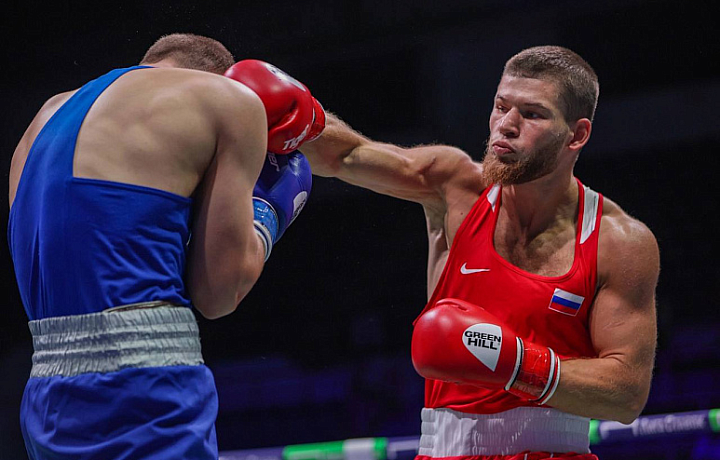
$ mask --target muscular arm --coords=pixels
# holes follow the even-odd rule
[[[617,218],[610,218],[608,224],[601,227],[600,253],[598,265],[601,282],[590,316],[590,335],[599,358],[562,361],[559,388],[547,404],[563,411],[590,417],[630,423],[639,415],[646,403],[650,388],[657,335],[655,303],[655,289],[659,272],[659,251],[653,234],[642,224],[624,215]]]
[[[473,162],[469,155],[459,149],[449,146],[435,145],[403,148],[390,144],[375,142],[354,131],[334,115],[328,114],[326,129],[318,139],[303,145],[300,150],[307,156],[316,175],[338,178],[346,182],[372,190],[376,192],[422,204],[425,212],[429,246],[427,274],[428,280],[428,298],[434,289],[445,263],[450,245],[460,224],[484,187],[479,164]]]
[[[472,163],[470,156],[455,147],[433,145],[408,148],[373,141],[356,132],[334,115],[328,114],[326,127],[321,137],[302,146],[301,151],[307,156],[316,175],[328,177],[336,177],[348,183],[370,189],[379,193],[427,205],[445,207],[444,198],[448,182],[463,172],[462,167]]]
[[[258,97],[246,88],[228,79],[227,86],[212,103],[212,112],[218,116],[217,128],[219,132],[215,155],[198,190],[197,207],[194,220],[188,269],[189,289],[194,305],[205,317],[216,318],[233,312],[241,300],[245,297],[257,280],[263,267],[264,253],[261,242],[253,228],[252,191],[266,155],[267,133],[265,110]]]

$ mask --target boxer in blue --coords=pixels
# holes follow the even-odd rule
[[[174,34],[160,38],[149,50],[139,66],[113,70],[76,90],[53,97],[40,110],[15,149],[10,172],[8,237],[19,287],[33,337],[33,365],[21,407],[21,425],[30,459],[216,459],[218,455],[214,426],[218,402],[212,375],[203,362],[192,306],[209,319],[231,314],[256,281],[273,245],[300,210],[312,183],[308,163],[299,152],[279,151],[265,154],[269,145],[296,145],[310,132],[319,134],[323,117],[306,88],[296,85],[270,101],[222,74],[233,65],[232,55],[217,41],[196,35]],[[313,120],[276,126],[287,114],[298,120]],[[291,110],[310,110],[302,118]]]

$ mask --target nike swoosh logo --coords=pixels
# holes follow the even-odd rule
[[[469,269],[466,267],[466,263],[464,263],[461,268],[460,270],[462,274],[470,274],[482,272],[487,272],[491,270],[486,268],[474,269]]]

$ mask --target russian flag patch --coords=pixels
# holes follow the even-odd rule
[[[550,303],[548,307],[550,309],[569,316],[576,316],[584,300],[584,297],[556,288],[554,292]]]

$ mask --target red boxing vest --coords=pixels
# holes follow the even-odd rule
[[[595,295],[597,282],[597,248],[603,200],[601,195],[582,185],[578,179],[579,209],[573,265],[565,275],[551,277],[535,275],[510,264],[495,251],[493,239],[501,202],[501,187],[495,184],[484,191],[460,226],[452,244],[445,267],[432,296],[423,313],[441,299],[449,297],[461,299],[478,305],[495,315],[522,338],[550,347],[562,357],[597,357],[589,337],[588,316]],[[516,407],[536,405],[507,392],[426,379],[425,390],[425,408],[447,408],[468,413],[484,414],[502,412]]]

